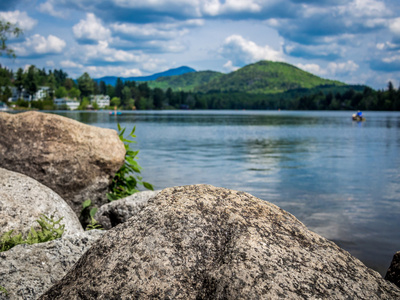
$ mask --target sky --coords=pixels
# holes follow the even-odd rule
[[[33,64],[40,69],[61,69],[68,73],[69,77],[76,78],[87,72],[93,78],[108,76],[130,77],[147,75],[182,66],[192,67],[198,71],[210,70],[228,73],[246,65],[262,60],[268,60],[286,62],[324,78],[339,80],[349,84],[365,84],[377,89],[385,89],[390,80],[398,88],[400,80],[400,0],[196,0],[0,0],[0,20],[14,23],[25,33],[17,38],[9,37],[8,44],[18,56],[15,60],[2,56],[0,63],[15,71]]]

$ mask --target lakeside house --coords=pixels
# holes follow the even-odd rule
[[[75,110],[79,108],[80,103],[78,100],[66,98],[57,98],[54,100],[54,104],[58,107],[56,108],[61,109]]]
[[[91,95],[90,98],[90,102],[92,106],[95,102],[99,108],[104,108],[110,106],[110,97],[107,95]]]
[[[44,86],[40,86],[37,91],[37,92],[32,95],[29,94],[24,88],[19,90],[17,87],[8,87],[11,91],[12,96],[8,99],[11,102],[17,102],[18,99],[22,99],[22,100],[30,102],[33,101],[37,101],[45,99],[49,94],[51,91],[50,87]]]

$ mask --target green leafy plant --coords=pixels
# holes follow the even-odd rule
[[[43,215],[36,221],[40,224],[40,229],[36,230],[32,227],[26,239],[23,238],[22,233],[17,234],[13,235],[14,230],[11,230],[1,235],[0,240],[0,252],[6,251],[17,245],[22,244],[30,244],[41,243],[53,240],[61,237],[65,229],[65,225],[61,224],[63,217],[57,220],[54,219],[54,216],[48,217]]]
[[[7,297],[8,296],[8,292],[4,287],[0,286],[0,292],[4,293]]]
[[[81,213],[80,220],[86,231],[96,229],[103,230],[102,226],[94,219],[94,216],[99,208],[95,207],[89,208],[92,204],[91,200],[87,198],[82,204],[82,209]]]
[[[121,128],[120,124],[118,124],[119,138],[124,144],[126,151],[125,159],[125,163],[119,170],[114,177],[110,186],[110,193],[107,193],[107,198],[111,201],[123,198],[138,192],[138,185],[142,185],[145,189],[154,190],[153,186],[150,183],[142,181],[142,177],[139,175],[142,169],[136,160],[138,155],[139,151],[134,151],[130,149],[130,145],[137,142],[130,139],[124,137],[124,135],[126,128]],[[128,137],[136,138],[135,131],[136,127],[134,127]]]

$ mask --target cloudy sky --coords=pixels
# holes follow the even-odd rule
[[[366,84],[379,89],[384,89],[390,79],[398,88],[400,77],[400,0],[142,0],[11,0],[0,2],[0,20],[16,23],[25,32],[21,38],[9,40],[9,44],[15,51],[18,57],[14,61],[4,56],[0,58],[0,63],[15,70],[32,64],[40,68],[53,69],[62,69],[75,79],[86,71],[94,78],[110,75],[124,77],[146,75],[185,65],[198,70],[213,70],[227,73],[247,64],[263,60],[284,61],[325,78],[336,79],[349,83]]]

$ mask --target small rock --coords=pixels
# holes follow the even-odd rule
[[[5,252],[0,252],[0,285],[8,291],[9,295],[5,297],[4,293],[0,293],[0,300],[36,299],[55,283],[60,280],[82,255],[104,232],[99,230],[90,230],[92,231],[80,232],[72,235],[68,235],[56,240],[44,243],[29,245],[19,245]]]
[[[144,192],[139,192],[125,198],[113,201],[100,207],[95,216],[94,217],[98,223],[102,225],[102,228],[109,229],[127,221],[131,217],[135,214],[146,205],[149,199],[157,195],[161,191],[142,191]]]

